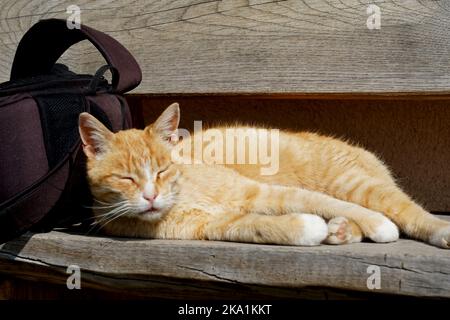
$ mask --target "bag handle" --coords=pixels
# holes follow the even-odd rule
[[[56,62],[63,53],[71,46],[83,40],[89,40],[99,51],[111,67],[117,71],[113,76],[113,92],[123,93],[133,89],[141,83],[142,75],[139,65],[129,51],[117,41],[106,34],[86,26],[82,25],[80,29],[69,29],[66,24],[66,20],[56,19],[48,19],[46,20],[41,20],[30,28],[20,41],[15,55],[12,67],[10,80],[14,81],[23,78],[49,73]]]

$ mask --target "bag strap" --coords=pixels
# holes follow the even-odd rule
[[[123,93],[133,89],[141,82],[142,74],[139,65],[129,51],[117,41],[106,34],[86,26],[82,25],[80,29],[69,29],[66,24],[66,20],[56,19],[49,19],[40,21],[31,27],[21,40],[18,46],[14,59],[11,72],[11,81],[43,74],[48,74],[61,55],[71,46],[83,40],[89,40],[99,51],[111,67],[117,71],[113,74],[112,85],[113,92]]]

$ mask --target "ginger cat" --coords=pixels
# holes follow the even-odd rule
[[[398,239],[400,230],[411,238],[418,239],[443,248],[450,248],[450,223],[436,218],[417,204],[397,186],[389,171],[377,157],[367,151],[336,139],[306,132],[294,133],[280,131],[279,136],[279,169],[276,174],[263,176],[258,173],[260,165],[179,164],[173,162],[172,151],[175,146],[194,144],[194,136],[177,142],[177,130],[180,114],[178,104],[171,104],[154,123],[141,130],[134,129],[113,133],[90,114],[82,113],[79,119],[79,129],[88,163],[88,178],[93,196],[100,205],[94,208],[95,218],[107,234],[120,236],[168,239],[201,239],[291,245],[339,244],[357,242],[367,237],[375,242],[392,242]],[[226,128],[215,128],[221,132]]]

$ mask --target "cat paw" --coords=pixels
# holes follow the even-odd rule
[[[432,236],[431,236],[429,241],[431,244],[441,248],[450,249],[450,227],[445,227],[435,232],[436,233]]]
[[[380,243],[384,243],[397,241],[399,238],[399,229],[392,221],[385,217],[382,218],[373,229],[373,231],[368,233],[367,235],[372,241]]]
[[[316,215],[308,214],[300,214],[299,217],[301,219],[302,231],[296,237],[294,245],[307,246],[313,246],[321,244],[328,234],[328,227],[325,221],[320,217]]]
[[[336,245],[349,243],[360,242],[362,239],[362,235],[360,230],[358,226],[350,221],[344,217],[338,217],[331,219],[328,223],[328,236],[323,243]]]

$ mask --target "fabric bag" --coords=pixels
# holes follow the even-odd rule
[[[14,59],[11,72],[10,81],[0,84],[0,242],[4,242],[23,233],[35,225],[45,229],[54,226],[57,222],[81,219],[89,202],[90,195],[86,180],[85,159],[82,151],[78,128],[78,117],[81,112],[89,112],[102,122],[113,132],[132,127],[130,111],[123,94],[139,85],[142,75],[138,64],[131,54],[118,42],[106,34],[82,25],[80,29],[68,29],[65,20],[50,19],[39,21],[24,35],[19,44]],[[83,40],[89,40],[105,58],[107,65],[100,67],[95,75],[75,74],[65,66],[55,62],[68,48]],[[110,84],[103,76],[109,70],[113,76]]]

